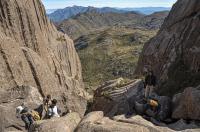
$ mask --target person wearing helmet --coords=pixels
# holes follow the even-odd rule
[[[21,105],[16,108],[16,117],[19,118],[21,117],[22,120],[25,124],[25,129],[26,127],[27,131],[34,122],[34,120],[29,109],[28,110],[28,106],[27,108],[24,104]]]

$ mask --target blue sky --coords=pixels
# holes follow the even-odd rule
[[[69,6],[77,5],[82,6],[87,6],[104,7],[170,7],[178,0],[42,0],[44,4],[47,9],[52,9],[63,8]]]

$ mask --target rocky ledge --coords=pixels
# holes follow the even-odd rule
[[[137,115],[132,116],[128,118],[123,115],[116,116],[111,119],[103,116],[103,112],[99,111],[90,113],[87,115],[85,117],[78,126],[76,130],[76,132],[126,132],[151,132],[172,132],[176,131],[189,132],[196,132],[200,131],[195,124],[191,125],[192,124],[189,125],[184,122],[178,122],[169,126],[164,124],[161,125],[163,126],[157,126]],[[180,128],[184,128],[186,130],[184,130]],[[193,129],[196,128],[198,129]]]

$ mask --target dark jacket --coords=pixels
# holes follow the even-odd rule
[[[156,84],[156,77],[153,75],[147,75],[145,78],[145,86],[150,85],[151,86],[155,86]]]

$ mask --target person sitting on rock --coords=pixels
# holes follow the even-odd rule
[[[145,88],[146,86],[145,91],[145,98],[148,99],[154,91],[154,89],[156,85],[156,78],[153,72],[154,71],[148,71],[147,75],[145,77]]]
[[[159,113],[160,109],[160,105],[157,100],[152,99],[148,99],[147,103],[147,107],[146,114],[151,117],[156,118],[158,113]]]
[[[25,129],[26,127],[27,131],[34,122],[34,120],[30,110],[29,111],[28,107],[26,107],[23,103],[22,105],[17,107],[16,110],[17,118],[19,118],[21,116],[22,121],[25,123]]]
[[[57,107],[57,101],[58,100],[54,99],[53,98],[52,103],[49,107],[48,110],[48,116],[49,118],[56,117],[60,117],[59,113],[58,115],[59,111]]]

